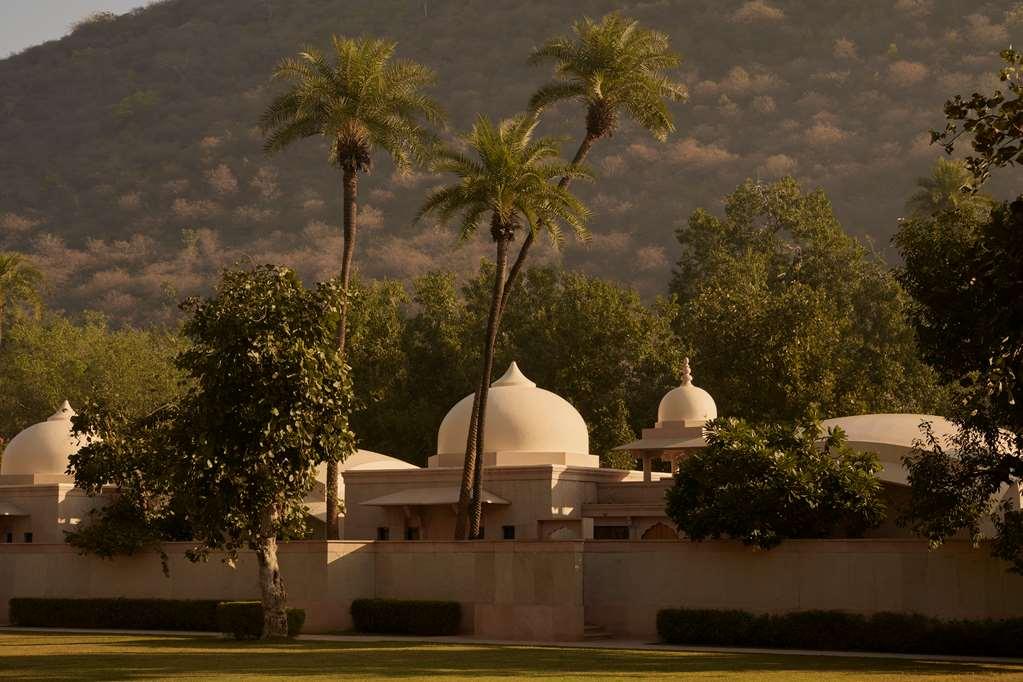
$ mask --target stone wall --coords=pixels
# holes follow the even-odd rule
[[[1007,565],[990,557],[988,547],[973,548],[967,541],[953,541],[932,552],[922,540],[889,540],[820,540],[788,541],[771,551],[757,551],[734,542],[586,542],[584,553],[584,596],[587,622],[599,624],[613,634],[632,637],[654,637],[656,611],[668,607],[731,609],[776,613],[812,609],[839,610],[868,614],[881,611],[913,612],[941,618],[998,618],[1023,616],[1023,578],[1006,572]]]
[[[463,632],[496,638],[551,640],[580,639],[583,627],[581,543],[548,542],[334,542],[291,542],[281,547],[280,559],[290,604],[307,610],[307,632],[343,631],[352,628],[349,609],[352,599],[367,597],[459,600],[463,605]],[[0,623],[7,623],[8,600],[12,597],[118,597],[258,599],[257,566],[253,555],[245,552],[233,569],[213,557],[208,563],[193,564],[185,558],[186,543],[169,543],[165,548],[169,561],[169,578],[163,575],[159,557],[154,554],[108,560],[80,556],[63,544],[24,544],[0,545]]]
[[[734,608],[762,612],[833,608],[864,613],[887,611],[917,612],[944,618],[1023,617],[1023,578],[1005,572],[1005,565],[989,557],[988,550],[957,541],[931,553],[924,542],[912,540],[823,540],[787,542],[770,552],[755,551],[733,542],[638,541],[392,542],[292,542],[281,548],[281,563],[291,604],[307,610],[307,632],[343,631],[350,628],[349,605],[354,598],[369,597],[458,600],[464,605],[463,631],[483,637],[550,641],[582,638],[584,622],[600,625],[619,637],[653,638],[657,610],[668,607]],[[167,545],[171,577],[163,577],[159,557],[152,554],[109,561],[79,556],[64,544],[0,544],[0,623],[6,623],[9,597],[119,597],[258,599],[255,557],[245,553],[234,569],[213,558],[206,564],[191,564],[184,556],[187,544]]]

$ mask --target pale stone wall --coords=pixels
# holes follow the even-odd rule
[[[601,625],[615,635],[654,637],[657,610],[675,607],[746,610],[756,612],[783,612],[814,609],[841,610],[866,614],[882,611],[913,612],[941,618],[998,618],[1023,616],[1023,578],[1006,572],[1007,565],[990,557],[988,547],[973,548],[968,542],[954,541],[932,552],[923,540],[820,540],[788,541],[771,551],[757,551],[734,542],[587,542],[584,555],[584,588],[587,622]]]
[[[577,543],[484,542],[384,542],[289,542],[281,548],[281,565],[291,605],[306,609],[308,632],[344,631],[352,627],[349,611],[351,600],[362,597],[457,600],[463,604],[463,631],[489,637],[544,640],[580,639],[583,629],[581,544]],[[0,546],[0,623],[7,623],[8,600],[12,597],[137,597],[177,599],[258,599],[257,567],[253,554],[243,553],[235,569],[226,566],[213,556],[208,563],[193,564],[185,558],[186,543],[169,543],[165,548],[169,558],[170,577],[163,576],[159,557],[155,553],[109,561],[77,555],[71,547],[59,544],[28,544]]]
[[[1005,564],[990,558],[987,547],[975,548],[957,540],[931,553],[924,542],[912,540],[792,540],[773,550],[757,552],[733,542],[646,541],[292,542],[281,547],[281,563],[291,605],[306,609],[308,632],[344,631],[351,627],[349,609],[352,599],[363,597],[458,600],[464,607],[463,631],[483,637],[548,641],[581,639],[585,622],[600,625],[619,637],[654,638],[656,611],[667,607],[724,608],[769,612],[815,609],[837,609],[863,613],[882,611],[916,612],[943,618],[997,618],[1023,615],[1023,578],[1007,573]],[[159,557],[153,554],[108,561],[79,555],[62,544],[0,544],[0,624],[6,622],[9,597],[120,597],[258,599],[255,559],[246,553],[232,570],[213,557],[206,564],[191,564],[185,557],[186,543],[167,545],[171,577],[163,577]]]

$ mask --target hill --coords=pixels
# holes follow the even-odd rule
[[[746,177],[794,176],[806,185],[826,188],[847,231],[873,240],[883,253],[916,177],[925,174],[940,150],[928,144],[927,129],[942,126],[941,105],[950,94],[993,88],[999,50],[1021,35],[1023,12],[1012,3],[969,0],[670,0],[648,1],[441,0],[350,2],[328,0],[165,0],[119,17],[101,17],[81,24],[67,36],[0,60],[0,248],[31,252],[50,277],[55,304],[71,309],[96,308],[124,321],[146,322],[171,314],[168,302],[202,288],[222,265],[242,259],[291,263],[308,277],[328,277],[338,264],[338,177],[326,166],[324,145],[310,142],[276,157],[265,157],[255,121],[277,87],[267,79],[275,62],[306,44],[326,45],[330,33],[383,35],[398,41],[400,55],[423,61],[439,72],[437,95],[451,114],[452,130],[463,129],[477,112],[504,116],[518,111],[548,74],[524,64],[529,50],[545,38],[568,31],[572,19],[617,9],[669,34],[685,61],[683,73],[692,97],[676,107],[678,133],[661,146],[626,125],[593,155],[599,182],[581,190],[595,210],[592,243],[570,244],[561,256],[574,267],[632,282],[646,295],[664,290],[675,254],[674,227],[699,206],[718,211],[721,198]],[[365,232],[357,259],[364,275],[406,277],[437,267],[474,271],[477,257],[491,250],[483,240],[455,249],[453,235],[410,221],[432,179],[422,174],[396,176],[382,160],[361,187]],[[567,106],[551,112],[546,129],[567,136],[572,150],[582,128],[580,111]]]

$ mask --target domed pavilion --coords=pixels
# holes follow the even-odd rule
[[[93,508],[107,504],[107,494],[92,499],[75,487],[73,479],[68,473],[69,457],[87,444],[88,438],[74,435],[71,420],[76,414],[66,399],[55,413],[48,418],[21,431],[5,446],[0,463],[0,542],[63,542],[63,531],[74,526]]]

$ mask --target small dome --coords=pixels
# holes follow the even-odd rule
[[[29,427],[17,434],[5,448],[0,466],[0,475],[65,474],[68,467],[68,458],[86,444],[86,440],[72,436],[71,418],[76,414],[68,402],[64,401],[59,410],[45,421]]]
[[[516,363],[512,362],[505,374],[491,386],[488,396],[485,427],[484,452],[563,453],[589,455],[588,431],[585,422],[577,410],[568,402],[552,392],[539,388],[521,373]],[[474,396],[470,394],[457,403],[446,415],[439,429],[437,449],[438,455],[464,455]]]
[[[686,357],[683,367],[682,382],[680,386],[668,392],[661,400],[658,410],[658,422],[662,423],[669,422],[708,421],[717,418],[717,410],[715,402],[708,392],[694,385],[688,359]]]

